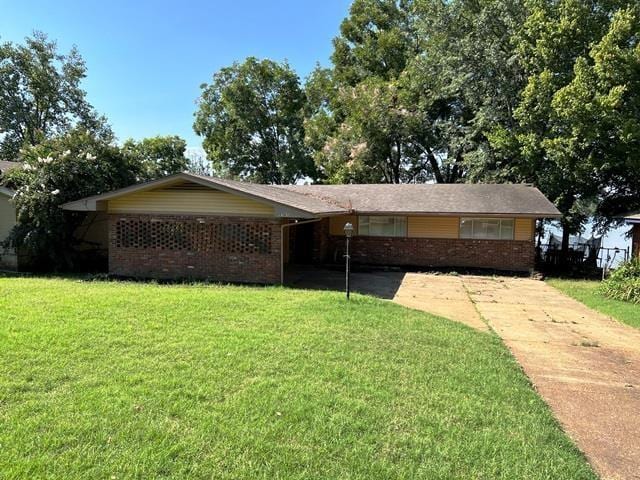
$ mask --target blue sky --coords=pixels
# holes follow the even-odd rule
[[[88,75],[84,83],[90,101],[100,113],[106,115],[120,140],[164,134],[177,134],[185,138],[190,147],[199,147],[202,141],[193,133],[192,123],[196,100],[203,82],[209,82],[213,73],[222,67],[251,56],[281,61],[286,59],[303,79],[317,63],[328,64],[332,48],[332,39],[338,32],[340,22],[348,13],[350,0],[306,1],[302,0],[168,1],[111,0],[107,2],[60,0],[35,0],[0,1],[0,40],[20,42],[34,30],[41,30],[57,41],[64,53],[75,43],[87,63]]]

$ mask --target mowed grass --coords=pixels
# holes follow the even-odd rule
[[[340,294],[272,288],[212,286],[179,286],[56,279],[0,278],[0,478],[5,479],[163,479],[321,479],[496,478],[515,479],[595,479],[587,463],[559,427],[497,337],[379,300],[355,295],[348,304]]]
[[[549,279],[547,282],[551,285],[595,310],[599,311],[620,321],[636,328],[640,328],[640,305],[608,298],[602,295],[598,290],[600,281],[585,280]]]

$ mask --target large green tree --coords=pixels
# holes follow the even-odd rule
[[[130,139],[123,144],[122,149],[125,154],[131,157],[132,161],[136,164],[139,172],[138,176],[139,180],[146,181],[181,172],[188,170],[189,166],[189,160],[185,157],[186,145],[186,141],[178,136],[156,136],[137,141]]]
[[[202,85],[202,92],[195,118],[194,128],[196,133],[203,137],[203,146],[217,174],[244,178],[263,183],[278,184],[294,183],[307,177],[315,177],[314,164],[304,143],[303,111],[306,99],[297,76],[286,63],[281,64],[268,60],[260,60],[252,57],[222,69],[215,74],[211,83]]]
[[[513,180],[508,164],[490,148],[487,133],[499,126],[511,130],[514,124],[513,114],[526,79],[524,69],[514,49],[514,37],[527,17],[527,11],[522,0],[453,0],[448,2],[421,0],[418,15],[418,29],[423,40],[423,49],[410,66],[411,89],[419,109],[432,113],[431,143],[442,159],[440,167],[442,174],[438,175],[438,165],[433,166],[438,181],[508,181]]]
[[[515,50],[525,71],[526,79],[513,114],[514,126],[496,125],[489,134],[493,149],[504,159],[503,166],[513,180],[534,182],[563,212],[563,249],[567,248],[570,234],[578,232],[588,217],[594,214],[594,208],[609,203],[612,197],[634,174],[627,170],[639,153],[627,132],[637,114],[633,105],[637,90],[633,63],[628,57],[623,62],[614,45],[632,53],[635,49],[638,32],[629,23],[625,34],[620,27],[620,16],[624,11],[628,22],[635,8],[631,2],[611,0],[527,0],[527,19],[514,36]],[[616,43],[610,39],[621,36]],[[605,75],[603,68],[611,69]]]
[[[427,181],[447,183],[464,181],[468,173],[472,179],[482,178],[496,161],[488,145],[486,130],[496,124],[507,124],[511,121],[518,93],[524,82],[523,71],[515,58],[511,37],[527,16],[521,2],[502,0],[462,1],[418,0],[412,1],[356,0],[341,27],[341,35],[334,40],[333,68],[315,70],[305,85],[309,102],[306,125],[308,145],[313,149],[316,162],[328,181],[392,182]]]
[[[407,108],[405,90],[401,78],[409,62],[419,51],[419,42],[415,32],[414,3],[408,0],[355,0],[351,6],[349,15],[341,24],[339,36],[334,40],[333,69],[317,68],[307,80],[306,141],[314,153],[314,159],[325,181],[339,183],[352,181],[397,183],[410,180],[420,173],[415,167],[415,132],[423,127],[423,119],[417,117],[415,110]]]
[[[11,170],[2,180],[17,191],[13,199],[16,207],[18,224],[10,234],[8,242],[29,256],[37,268],[65,270],[77,266],[73,248],[77,242],[74,232],[84,219],[85,214],[78,212],[65,212],[59,207],[64,203],[130,185],[135,182],[139,168],[121,149],[88,132],[83,128],[75,128],[63,135],[23,149],[23,168]]]
[[[20,148],[36,145],[45,140],[64,133],[74,126],[80,126],[102,136],[111,137],[111,132],[103,118],[99,117],[87,101],[85,92],[80,85],[86,74],[86,64],[75,47],[66,54],[59,53],[56,43],[48,39],[46,35],[37,32],[31,37],[26,38],[24,44],[18,44],[7,42],[0,44],[0,159],[11,160],[20,160]]]
[[[595,179],[598,190],[597,215],[605,220],[623,212],[640,208],[640,5],[634,4],[615,11],[602,38],[591,46],[588,55],[579,57],[575,63],[573,80],[554,95],[552,106],[559,124],[565,127],[548,142],[548,149],[579,172],[581,177]]]

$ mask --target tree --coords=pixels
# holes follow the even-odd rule
[[[419,52],[420,45],[415,26],[415,2],[411,0],[355,0],[350,7],[349,16],[342,21],[340,28],[340,35],[333,40],[334,50],[331,58],[334,66],[335,78],[340,84],[354,86],[367,79],[374,77],[387,81],[395,80],[401,75],[410,59]]]
[[[351,5],[349,16],[341,23],[340,34],[334,41],[333,66],[331,70],[318,68],[312,73],[305,86],[308,100],[305,127],[307,133],[306,142],[314,152],[314,159],[325,181],[339,183],[352,181],[370,183],[380,182],[395,183],[411,180],[420,174],[422,153],[416,153],[416,140],[425,124],[419,114],[407,106],[403,83],[400,79],[409,60],[419,52],[415,34],[412,1],[378,0],[357,0]]]
[[[511,122],[516,97],[524,82],[522,71],[514,57],[511,36],[526,17],[522,3],[503,0],[463,1],[417,0],[413,1],[357,0],[352,5],[349,16],[342,24],[340,36],[334,40],[333,68],[315,70],[305,85],[310,103],[306,120],[307,142],[314,152],[314,159],[329,182],[393,182],[431,181],[449,183],[464,181],[468,173],[473,180],[485,176],[490,167],[496,172],[494,155],[489,147],[486,131],[497,123]]]
[[[587,56],[581,56],[575,63],[573,80],[554,95],[552,106],[560,124],[567,126],[549,142],[549,150],[573,157],[572,165],[578,165],[582,176],[595,180],[598,191],[597,213],[604,225],[614,216],[640,207],[640,6],[634,4],[618,10],[612,16],[607,29],[600,41],[592,45]]]
[[[186,146],[186,142],[178,136],[157,136],[137,141],[130,139],[125,142],[122,149],[125,154],[131,157],[132,161],[138,164],[139,176],[139,181],[146,181],[181,172],[188,170],[189,166],[189,160],[185,157]]]
[[[77,243],[74,232],[84,219],[84,214],[79,212],[66,212],[59,208],[64,203],[130,185],[136,181],[137,167],[119,148],[95,137],[83,129],[76,128],[59,137],[44,141],[36,146],[26,147],[23,152],[24,168],[10,171],[3,180],[17,191],[13,200],[16,206],[18,223],[9,236],[8,243],[28,254],[39,268],[68,269],[74,267],[73,247]]]
[[[112,134],[104,119],[98,116],[86,99],[86,94],[79,85],[86,75],[86,67],[84,61],[74,46],[67,55],[58,53],[56,42],[48,40],[45,34],[36,32],[32,37],[26,38],[24,46],[8,42],[0,44],[0,159],[19,160],[21,148],[36,145],[45,140],[64,133],[74,126],[79,126],[93,131],[95,135],[104,137],[108,140],[112,139]]]
[[[509,167],[508,158],[501,158],[489,145],[488,134],[498,127],[512,130],[514,123],[513,114],[527,78],[514,48],[513,39],[527,17],[527,11],[522,0],[483,0],[475,1],[455,0],[448,2],[423,0],[420,4],[417,24],[423,47],[422,51],[410,65],[411,89],[414,93],[413,104],[420,105],[419,109],[432,113],[434,126],[431,143],[441,159],[440,165],[433,163],[436,178],[441,175],[444,181],[492,182],[516,181]]]
[[[302,178],[315,176],[315,167],[304,142],[303,110],[305,105],[305,96],[297,76],[286,63],[281,64],[268,60],[261,60],[251,57],[241,64],[237,63],[222,69],[214,75],[212,83],[203,85],[194,127],[195,132],[204,138],[203,146],[217,173],[251,179],[260,183],[279,184],[294,183]]]
[[[614,153],[624,138],[623,131],[612,127],[610,121],[624,104],[614,102],[613,84],[587,85],[588,72],[597,67],[597,55],[590,54],[591,47],[602,42],[618,13],[629,2],[610,0],[527,0],[528,15],[522,27],[514,36],[514,45],[525,71],[526,81],[513,114],[514,124],[513,128],[497,127],[489,134],[492,147],[502,156],[512,178],[534,183],[553,201],[563,214],[563,251],[568,248],[569,235],[579,232],[586,219],[594,213],[593,206],[599,204],[617,188],[608,172],[626,170],[622,165],[628,162]],[[615,64],[611,75],[626,75]],[[625,155],[635,155],[632,151],[626,150]]]

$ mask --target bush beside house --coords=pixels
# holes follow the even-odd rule
[[[634,257],[614,271],[610,277],[601,284],[601,292],[606,296],[613,299],[631,302],[640,304],[640,257]]]

